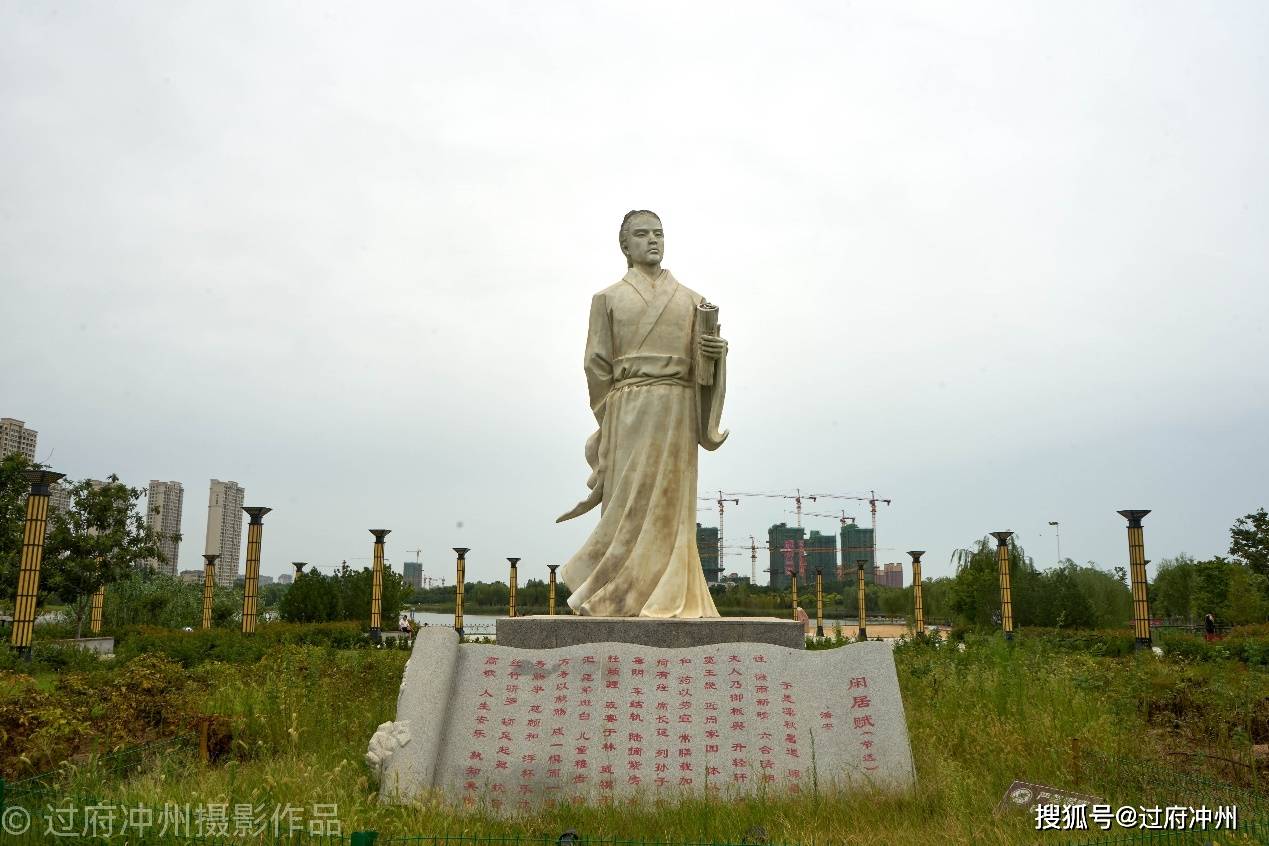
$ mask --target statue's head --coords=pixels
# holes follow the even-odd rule
[[[658,265],[663,258],[665,245],[661,221],[657,214],[649,210],[634,210],[627,213],[623,219],[619,234],[619,244],[627,259],[627,267],[633,267],[635,263]]]

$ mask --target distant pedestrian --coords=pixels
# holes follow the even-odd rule
[[[1205,626],[1205,640],[1208,642],[1212,642],[1216,640],[1216,622],[1214,616],[1209,612],[1205,617],[1204,628]]]

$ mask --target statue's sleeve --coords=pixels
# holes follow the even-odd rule
[[[613,373],[612,363],[613,351],[611,316],[606,295],[599,293],[592,298],[584,362],[584,369],[588,387],[590,404],[598,422],[602,423],[605,400],[612,385]]]
[[[587,482],[590,492],[586,498],[556,520],[562,522],[588,512],[602,502],[605,472],[601,459],[602,427],[608,393],[612,385],[613,373],[612,367],[613,349],[610,312],[607,299],[602,293],[595,295],[592,301],[584,361],[584,367],[592,410],[601,428],[587,439],[584,449],[585,457],[592,471]]]
[[[727,438],[729,434],[729,430],[720,430],[721,418],[725,398],[727,374],[726,369],[726,354],[716,360],[713,384],[706,386],[697,384],[698,440],[701,447],[709,451],[717,450]],[[691,343],[694,359],[698,340],[694,327]],[[702,301],[698,297],[697,306]]]
[[[728,438],[729,430],[719,430],[726,389],[726,354],[717,359],[714,384],[710,386],[697,386],[700,434],[699,443],[705,449],[711,451],[716,450]]]

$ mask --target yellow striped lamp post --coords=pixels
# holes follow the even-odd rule
[[[866,615],[867,606],[866,599],[866,585],[865,568],[866,560],[857,560],[857,604],[858,624],[857,639],[862,640],[867,640]]]
[[[548,598],[548,614],[552,616],[556,615],[556,586],[557,582],[556,571],[559,565],[548,565],[549,575]]]
[[[508,616],[513,618],[517,616],[517,583],[518,579],[517,566],[520,559],[508,557],[508,561],[510,566],[509,581],[509,605]]]
[[[915,636],[922,637],[925,633],[925,628],[923,607],[921,561],[924,551],[909,551],[908,553],[912,558],[912,569]]]
[[[381,642],[381,629],[382,584],[383,576],[385,541],[386,536],[392,530],[384,529],[369,529],[375,539],[373,551],[372,588],[370,614],[370,637],[373,643]]]
[[[456,569],[455,620],[454,627],[461,638],[464,632],[463,610],[464,596],[465,564],[465,556],[471,548],[453,548],[457,555]]]
[[[105,585],[101,585],[93,594],[90,607],[90,632],[95,635],[99,635],[101,631],[103,623],[103,612],[105,589]]]
[[[242,622],[242,633],[247,634],[254,634],[256,630],[257,616],[259,571],[261,556],[262,522],[264,516],[273,509],[266,507],[242,507],[250,517],[248,529]]]
[[[823,615],[823,589],[822,568],[816,568],[816,580],[815,584],[816,594],[816,638],[824,638]]]
[[[791,600],[792,610],[791,608],[792,619],[798,620],[798,575],[795,569],[791,574]]]
[[[1148,596],[1147,563],[1144,554],[1144,540],[1142,520],[1151,510],[1121,510],[1117,512],[1128,521],[1128,538],[1131,587],[1133,600],[1135,644],[1137,649],[1151,648],[1152,642]]]
[[[1014,631],[1012,612],[1010,573],[1010,560],[1008,542],[1013,533],[1012,531],[998,531],[990,533],[998,540],[997,553],[1001,607],[1001,619],[1002,629],[1006,640],[1012,640]]]
[[[204,573],[202,616],[202,629],[207,630],[212,627],[212,616],[213,598],[216,569],[216,562],[220,556],[219,554],[203,554],[205,560]]]
[[[32,486],[27,500],[17,592],[14,609],[11,637],[11,646],[29,660],[30,655],[46,529],[51,484],[63,478],[64,474],[46,470],[26,470],[23,475]]]

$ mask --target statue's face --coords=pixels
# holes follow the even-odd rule
[[[627,236],[624,250],[633,263],[643,265],[656,265],[661,262],[664,254],[664,236],[660,220],[651,215],[637,215],[627,223]]]

